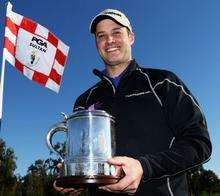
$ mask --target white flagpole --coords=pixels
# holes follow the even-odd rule
[[[3,112],[3,97],[4,83],[5,67],[5,61],[6,63],[4,51],[5,50],[3,45],[2,65],[1,73],[0,88],[0,131],[1,129],[1,123]],[[12,7],[11,3],[9,1],[5,4],[7,4],[7,11],[5,12],[11,11]],[[5,26],[5,30],[6,32],[6,28]]]
[[[3,97],[4,83],[5,68],[5,61],[4,50],[3,48],[2,63],[1,75],[0,86],[0,119],[2,119],[3,107]]]

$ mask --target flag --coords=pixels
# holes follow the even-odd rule
[[[64,66],[67,58],[69,47],[59,39],[51,32],[46,28],[34,21],[19,14],[12,11],[12,5],[9,1],[7,8],[5,26],[4,47],[3,51],[3,55],[7,61],[28,78],[56,92],[59,92],[62,77],[64,70]]]

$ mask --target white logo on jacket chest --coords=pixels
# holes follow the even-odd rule
[[[151,91],[147,91],[145,92],[135,93],[127,95],[124,96],[126,97],[130,97],[139,96],[151,93]]]

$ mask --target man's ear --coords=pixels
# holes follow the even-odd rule
[[[134,45],[133,44],[135,40],[135,34],[133,32],[129,32],[129,35],[130,45]]]
[[[98,45],[97,40],[95,35],[94,37],[95,44],[96,46],[97,51],[98,49]]]

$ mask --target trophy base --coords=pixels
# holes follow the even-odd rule
[[[111,176],[100,175],[102,176],[95,175],[97,176],[70,176],[60,177],[56,179],[56,186],[66,188],[74,187],[75,188],[85,188],[91,186],[99,186],[116,183],[118,182],[120,178],[119,177]]]

